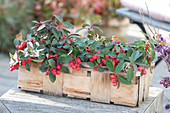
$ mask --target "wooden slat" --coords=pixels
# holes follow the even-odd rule
[[[38,65],[35,65],[31,64],[30,68],[30,72],[25,69],[26,68],[22,66],[19,70],[18,73],[18,88],[23,89],[21,90],[25,90],[37,92],[41,92],[42,90],[42,72],[39,70]]]
[[[72,75],[77,76],[87,76],[87,71],[83,69],[79,70],[81,71],[73,70],[72,71]]]
[[[149,93],[149,89],[150,81],[150,77],[151,75],[150,70],[147,70],[147,74],[145,75],[144,76],[144,89],[143,96],[143,100],[146,100],[147,96],[148,98]]]
[[[43,93],[45,94],[57,96],[63,96],[63,88],[62,90],[63,84],[63,74],[59,74],[61,75],[56,75],[56,81],[53,83],[50,81],[48,76],[44,75],[43,76]]]
[[[91,101],[102,102],[106,103],[110,103],[110,77],[109,79],[110,74],[108,73],[102,73],[94,71],[92,71],[91,74]]]
[[[120,83],[120,86],[117,90],[117,87],[114,87],[111,82],[111,96],[110,94],[111,98],[111,102],[114,102],[116,104],[121,104],[131,106],[135,106],[137,105],[138,97],[138,85],[134,84],[130,85],[126,85],[122,83]]]
[[[64,74],[63,83],[63,92],[64,94],[68,94],[74,97],[87,98],[91,97],[90,96],[90,87],[91,89],[90,82],[90,77],[81,76],[77,76],[66,74]]]
[[[141,104],[143,100],[143,96],[144,86],[144,76],[140,76],[142,77],[139,77],[138,84],[139,89],[138,94],[138,106],[140,106],[140,104]]]

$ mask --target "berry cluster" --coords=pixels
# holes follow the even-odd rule
[[[167,104],[165,107],[166,110],[169,110],[170,108],[170,104]]]
[[[159,83],[161,84],[166,88],[168,88],[170,85],[170,77],[165,77],[162,79],[161,80]]]
[[[71,66],[73,70],[77,69],[75,70],[79,71],[81,70],[80,66],[81,60],[80,58],[76,58],[75,60],[74,56],[71,55],[73,54],[69,55],[73,58],[72,62],[71,60],[69,64],[70,66],[70,68]]]
[[[24,41],[20,44],[22,45],[17,45],[16,47],[17,49],[22,50],[26,47],[27,43],[28,42]]]
[[[15,63],[14,64],[10,66],[10,71],[12,71],[18,68],[19,67],[19,63],[15,61]]]
[[[144,75],[148,74],[146,73],[148,72],[144,69],[142,68],[144,67],[139,66],[138,68],[138,72],[139,71]]]
[[[120,84],[120,81],[118,80],[116,75],[115,74],[111,74],[110,77],[110,79],[113,84],[113,86],[117,86],[117,80]]]

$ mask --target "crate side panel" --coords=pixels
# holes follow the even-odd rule
[[[18,72],[18,88],[25,90],[37,92],[41,92],[43,85],[42,76],[42,72],[38,69],[40,68],[33,66],[35,67],[31,66],[30,67],[30,71],[28,71],[25,69],[26,68],[22,66],[22,68],[21,66]]]
[[[51,82],[48,76],[44,75],[43,76],[43,93],[45,94],[57,96],[63,96],[63,74],[59,74],[61,75],[56,75],[56,81],[53,83]]]
[[[111,74],[107,73],[102,73],[94,71],[91,71],[91,101],[101,102],[106,103],[110,103],[110,80],[109,75]]]
[[[90,77],[81,76],[77,76],[68,74],[64,74],[63,83],[63,93],[66,94],[70,95],[74,97],[76,97],[89,98],[90,96],[90,87],[91,89],[90,82]]]

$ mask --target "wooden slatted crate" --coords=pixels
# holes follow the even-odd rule
[[[23,68],[20,68],[18,78],[18,88],[29,91],[42,92],[42,90],[44,94],[58,96],[65,96],[78,98],[89,99],[92,101],[105,103],[109,103],[114,102],[112,103],[131,106],[140,106],[141,103],[148,97],[149,91],[149,86],[152,75],[148,69],[147,71],[147,75],[143,76],[140,76],[140,73],[136,72],[134,77],[132,81],[133,84],[129,85],[127,85],[120,83],[120,88],[118,89],[111,84],[110,79],[110,71],[98,72],[91,69],[84,68],[79,71],[71,70],[73,69],[69,68],[70,72],[69,74],[61,73],[63,74],[57,75],[56,76],[56,81],[52,84],[48,77],[49,76],[47,76],[40,72],[37,66],[33,65],[31,65],[31,70],[30,72]],[[126,73],[120,73],[117,75],[121,75],[126,77]]]

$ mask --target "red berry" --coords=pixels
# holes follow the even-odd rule
[[[77,67],[76,70],[79,71],[82,69],[79,67]]]
[[[48,51],[53,52],[51,49]]]
[[[48,75],[50,73],[47,71],[43,74]]]
[[[72,39],[70,39],[69,40],[72,44]]]
[[[38,35],[38,33],[37,31],[35,35]]]
[[[121,50],[122,53],[125,53],[125,50]]]
[[[146,44],[145,46],[145,50],[148,50],[148,46]]]
[[[98,58],[95,54],[92,58],[92,59],[96,60]]]
[[[76,58],[76,61],[79,65],[81,63],[81,59],[80,58]]]
[[[114,83],[116,82],[116,79],[111,79],[111,82]]]
[[[66,45],[67,43],[66,42],[62,45]]]
[[[41,42],[45,42],[45,39],[41,39]]]
[[[32,42],[35,43],[37,41],[35,40]]]
[[[100,51],[96,51],[95,53],[99,53],[100,55]]]
[[[71,60],[70,63],[71,68],[74,64]]]
[[[74,65],[73,64],[72,69],[76,69],[76,65]]]
[[[58,56],[58,54],[53,55],[55,56],[56,59]]]
[[[14,65],[15,69],[19,67],[19,63],[17,63]]]
[[[150,57],[146,60],[150,61],[151,59],[151,57]]]
[[[138,67],[138,71],[142,71],[143,68],[140,66]]]
[[[19,50],[23,50],[24,46],[20,45],[19,48]]]
[[[116,64],[119,60],[120,59],[116,59]]]
[[[98,65],[102,67],[102,64],[98,64]]]
[[[45,63],[43,62],[43,61],[39,63],[41,64]]]
[[[120,44],[120,41],[117,41],[117,44]]]
[[[148,74],[147,73],[146,70],[143,70],[142,73],[144,75]]]
[[[101,64],[102,62],[105,66],[106,64],[106,62],[104,58],[102,59],[101,60]]]
[[[50,54],[49,57],[53,57],[53,54]]]
[[[57,70],[55,69],[52,70],[53,75],[56,75],[57,74]]]
[[[114,51],[116,51],[116,48],[111,49]]]
[[[112,62],[114,67],[115,67],[116,63],[116,61],[114,59]]]
[[[65,38],[66,37],[61,37],[61,40],[64,40]]]
[[[92,58],[88,59],[91,61],[89,62],[94,62],[94,59]]]
[[[30,41],[33,42],[33,39],[31,37]]]
[[[113,86],[117,86],[117,82],[115,82],[114,81]]]
[[[116,75],[112,74],[110,75],[110,79],[116,79]]]
[[[56,67],[56,69],[60,70],[61,68],[61,64],[58,64]]]
[[[65,35],[64,33],[64,37],[67,37],[66,33]]]
[[[56,73],[58,75],[60,75],[61,71],[59,70],[57,70]]]
[[[96,67],[92,69],[95,71],[97,71],[97,67]]]
[[[120,49],[122,49],[122,46],[120,46]]]
[[[116,51],[116,55],[117,54],[120,52]]]
[[[109,58],[114,59],[114,57],[112,56]]]
[[[17,45],[16,48],[19,49],[19,46],[21,45]]]
[[[105,55],[105,58],[108,59],[109,57],[109,55]]]
[[[25,46],[28,44],[26,43],[28,42],[24,41],[21,43]]]

